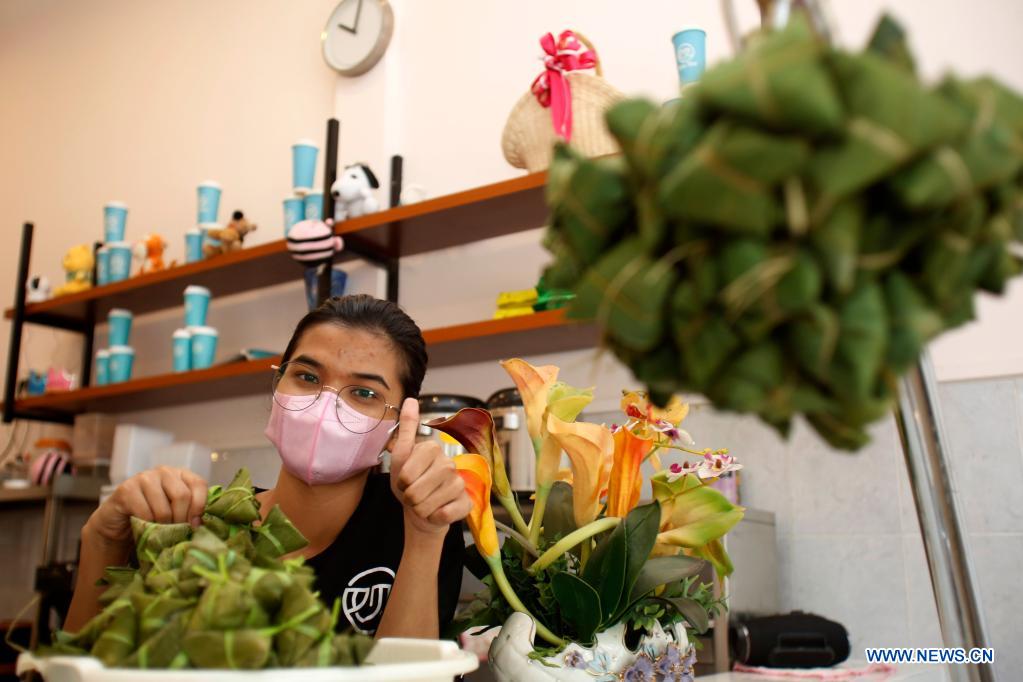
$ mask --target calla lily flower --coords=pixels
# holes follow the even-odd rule
[[[628,428],[622,427],[613,434],[614,448],[613,463],[609,480],[607,515],[624,518],[638,503],[642,482],[640,466],[654,445],[652,440],[639,437]]]
[[[452,437],[469,452],[478,454],[486,460],[492,473],[493,490],[500,503],[507,509],[516,527],[521,533],[526,534],[528,530],[519,510],[515,496],[510,487],[504,457],[496,437],[496,430],[492,415],[486,410],[478,408],[463,408],[451,417],[429,421],[426,425]]]
[[[534,446],[535,452],[538,456],[540,452],[542,423],[547,407],[548,395],[557,378],[559,369],[552,365],[535,367],[520,358],[513,358],[500,363],[512,379],[518,389],[526,415],[527,429]]]
[[[477,454],[464,454],[453,457],[453,461],[458,472],[465,483],[466,490],[474,506],[466,519],[478,550],[485,559],[497,558],[499,551],[499,547],[496,526],[490,501],[491,485],[491,473],[489,464],[485,458]]]
[[[582,422],[565,422],[553,414],[549,414],[547,421],[547,430],[559,447],[565,451],[571,463],[573,511],[576,527],[581,528],[595,519],[599,508],[600,494],[607,478],[606,455],[614,449],[613,437],[608,429],[601,425]]]
[[[431,420],[425,424],[452,437],[469,453],[475,453],[485,458],[492,472],[494,492],[500,497],[510,495],[510,486],[503,454],[495,435],[496,429],[491,413],[485,409],[475,408],[463,408],[451,417]]]
[[[745,509],[732,503],[717,490],[701,483],[697,476],[685,476],[670,481],[665,474],[660,474],[652,480],[654,497],[660,501],[662,508],[661,531],[657,537],[657,543],[686,548],[691,553],[711,561],[719,575],[726,576],[732,572],[731,562],[720,539],[743,518]]]

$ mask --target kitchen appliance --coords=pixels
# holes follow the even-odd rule
[[[445,454],[450,457],[466,452],[451,436],[422,425],[434,419],[451,417],[463,408],[486,408],[485,403],[480,399],[469,396],[453,394],[424,394],[419,397],[420,413],[420,425],[417,436],[417,442],[432,439],[437,440],[441,445]]]
[[[497,391],[488,398],[486,405],[494,418],[498,442],[504,455],[508,471],[511,488],[515,491],[535,491],[535,452],[526,425],[526,419],[521,397],[517,389],[513,387]]]

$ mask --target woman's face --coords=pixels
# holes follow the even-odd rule
[[[300,338],[289,361],[300,362],[316,371],[321,384],[338,389],[348,386],[360,386],[371,389],[383,397],[386,403],[400,408],[403,397],[402,386],[400,380],[400,358],[389,339],[385,335],[357,328],[351,328],[334,324],[320,324],[307,329]],[[392,410],[387,410],[386,419],[397,419],[397,414]]]

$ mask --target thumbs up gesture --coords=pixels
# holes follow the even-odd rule
[[[415,439],[419,424],[419,405],[416,399],[408,398],[403,402],[395,444],[391,450],[391,464],[390,477],[392,490],[405,509],[406,526],[426,534],[442,534],[447,532],[449,525],[466,517],[472,506],[462,478],[458,474],[453,462],[446,456],[438,443],[433,440],[416,444]]]

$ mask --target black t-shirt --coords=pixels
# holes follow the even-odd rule
[[[321,600],[330,608],[337,597],[342,598],[338,629],[343,630],[351,627],[366,634],[373,634],[379,625],[402,556],[404,537],[403,507],[393,495],[388,474],[370,473],[360,502],[341,532],[326,549],[306,561],[316,572],[315,588],[319,591]],[[441,632],[453,618],[459,597],[463,570],[464,541],[461,523],[454,523],[445,537],[438,573],[439,624]]]

